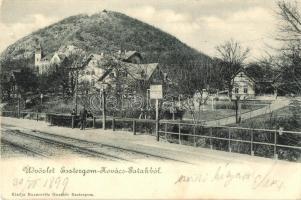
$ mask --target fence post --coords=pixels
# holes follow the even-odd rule
[[[38,113],[36,113],[36,121],[38,121]]]
[[[167,140],[167,123],[165,123],[164,131],[165,135],[165,139]]]
[[[193,137],[194,147],[196,147],[196,124],[194,124],[193,127]]]
[[[229,127],[228,130],[228,148],[230,153],[232,149],[231,148],[231,139],[230,141],[231,137],[231,131]]]
[[[179,131],[179,135],[178,140],[179,140],[179,144],[181,144],[181,124],[179,122],[178,126],[179,130],[177,131]]]
[[[133,120],[133,134],[136,135],[136,120]]]
[[[253,144],[254,138],[254,133],[252,129],[251,132],[251,156],[254,156]]]
[[[93,116],[93,128],[95,128],[96,118],[97,117]]]
[[[210,138],[210,149],[213,149],[212,140],[212,127],[209,128]]]
[[[73,114],[71,118],[72,120],[71,120],[71,127],[74,128],[75,122],[74,120],[76,120],[74,119],[75,116]],[[51,122],[52,120],[50,120]],[[51,119],[51,118],[50,118]]]
[[[277,148],[277,130],[275,130],[274,135],[274,159],[278,159]]]
[[[24,112],[22,115],[23,120],[25,117]]]
[[[113,116],[112,121],[112,130],[115,131],[115,118]]]

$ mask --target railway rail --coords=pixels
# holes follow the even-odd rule
[[[176,160],[162,156],[159,156],[154,154],[143,152],[136,150],[124,148],[112,145],[105,144],[97,142],[83,140],[81,139],[49,133],[37,131],[33,131],[24,129],[21,131],[13,127],[2,127],[2,129],[8,130],[11,135],[15,135],[21,137],[31,138],[31,139],[40,141],[56,146],[60,146],[61,148],[65,148],[70,149],[81,154],[89,155],[90,156],[113,161],[121,161],[132,162],[139,159],[151,158],[153,160],[158,160],[160,161],[165,160],[179,162],[184,162],[182,161]]]
[[[18,154],[26,155],[35,157],[48,158],[48,156],[31,148],[27,147],[24,145],[19,144],[15,142],[10,141],[4,138],[1,138],[1,151],[3,151],[3,148],[8,147],[14,150],[15,152],[16,150]]]

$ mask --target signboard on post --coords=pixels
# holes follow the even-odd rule
[[[159,99],[163,99],[163,96],[162,85],[151,85],[150,88],[150,99],[155,99],[156,101],[156,129],[157,141],[159,141]]]
[[[151,85],[150,88],[150,99],[161,99],[163,98],[162,85]]]

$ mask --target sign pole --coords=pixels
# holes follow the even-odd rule
[[[159,140],[159,99],[163,99],[162,85],[151,85],[150,88],[150,99],[155,99],[156,101],[156,117],[155,121],[156,127],[155,131],[156,133],[156,138],[158,142]]]
[[[156,133],[157,141],[159,141],[159,99],[156,99]]]

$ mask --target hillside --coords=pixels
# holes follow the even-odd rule
[[[50,54],[56,51],[63,45],[74,45],[90,53],[106,53],[115,52],[121,49],[130,50],[135,50],[141,52],[144,58],[143,62],[158,62],[162,64],[176,82],[184,82],[183,77],[188,77],[198,81],[201,73],[206,65],[212,60],[209,57],[191,48],[173,36],[145,23],[117,12],[108,11],[104,11],[90,16],[86,15],[78,15],[69,17],[59,22],[39,30],[21,39],[8,47],[0,56],[1,66],[1,70],[7,71],[14,68],[23,67],[28,63],[33,64],[33,53],[38,42],[42,45],[44,55]]]

